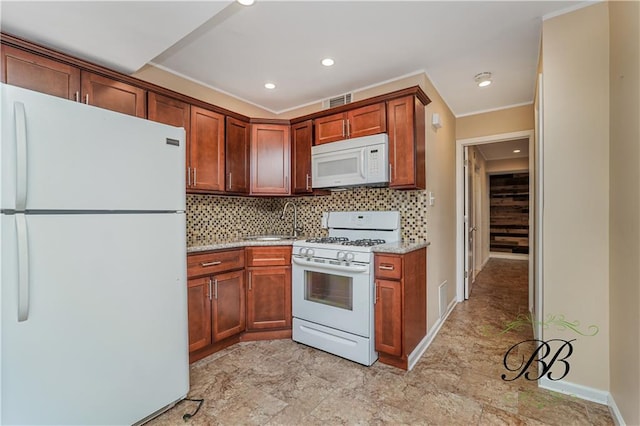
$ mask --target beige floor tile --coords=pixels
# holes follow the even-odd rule
[[[503,333],[499,333],[520,314],[527,312],[527,262],[492,259],[477,277],[470,299],[457,305],[424,355],[410,373],[379,363],[366,367],[286,339],[270,341],[246,342],[232,346],[191,365],[189,397],[206,399],[203,407],[196,416],[184,423],[182,416],[195,410],[195,403],[185,401],[147,424],[152,426],[199,425],[367,425],[614,425],[608,407],[539,389],[536,382],[520,378],[513,381],[502,380],[500,375],[515,376],[504,367],[505,352],[516,343],[533,338],[532,329],[529,325]],[[513,369],[529,358],[534,349],[532,342],[517,346],[507,359],[507,365]],[[533,376],[537,375],[535,362],[530,370]]]

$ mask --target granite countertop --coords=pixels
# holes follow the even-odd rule
[[[296,240],[292,239],[269,241],[246,240],[240,239],[239,240],[217,241],[202,242],[201,244],[193,246],[187,248],[187,253],[194,253],[208,251],[238,248],[250,246],[281,246],[292,245]],[[429,241],[400,241],[402,242],[389,243],[373,247],[371,251],[379,253],[385,253],[404,254],[430,245]],[[303,240],[309,237],[302,237]]]
[[[420,241],[406,240],[397,242],[384,244],[372,247],[372,251],[375,253],[382,253],[403,254],[407,253],[429,246],[431,242],[422,240]]]
[[[208,251],[227,249],[238,248],[250,246],[290,246],[297,240],[291,239],[287,239],[271,241],[245,240],[240,239],[236,240],[203,242],[198,245],[187,247],[187,253],[194,253]]]

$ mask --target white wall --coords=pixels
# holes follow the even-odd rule
[[[609,390],[609,124],[609,41],[608,4],[603,2],[543,22],[543,36],[544,170],[543,289],[544,317],[551,315],[563,315],[567,321],[579,321],[581,331],[592,325],[599,327],[599,333],[592,337],[583,337],[566,328],[551,326],[543,332],[544,339],[575,339],[573,354],[570,359],[570,372],[564,381],[603,391]]]
[[[611,393],[627,425],[640,425],[640,166],[640,2],[611,2],[609,4],[611,37],[610,42],[610,121],[610,263],[610,292],[611,338],[610,349]]]
[[[529,157],[521,157],[519,158],[506,159],[496,160],[491,160],[486,162],[486,168],[488,173],[502,173],[509,172],[524,171],[529,170]]]

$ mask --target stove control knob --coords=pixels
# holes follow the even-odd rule
[[[304,256],[307,254],[309,249],[307,248],[302,247],[299,251],[299,255]]]
[[[345,260],[346,253],[342,251],[338,251],[336,255],[336,257],[338,261],[342,261]]]
[[[314,256],[314,250],[310,248],[307,249],[305,254],[307,258],[310,258]]]
[[[350,252],[347,252],[344,256],[344,260],[347,262],[351,262],[353,261],[355,257],[354,253]]]

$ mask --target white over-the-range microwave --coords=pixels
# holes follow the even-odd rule
[[[338,188],[354,186],[386,186],[389,181],[388,140],[387,134],[379,134],[323,144],[312,147],[312,188]]]

